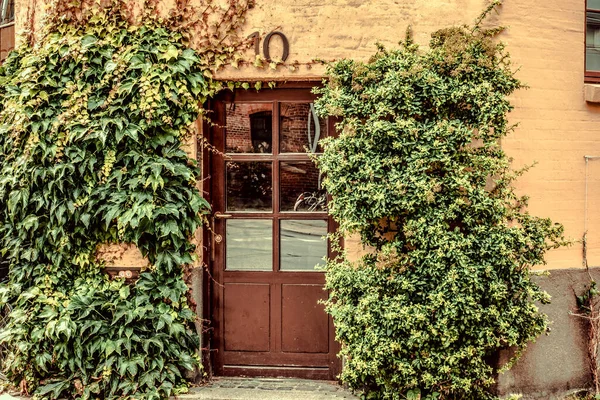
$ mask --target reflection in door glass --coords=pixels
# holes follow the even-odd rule
[[[272,162],[227,162],[227,172],[226,176],[227,194],[227,211],[270,211],[272,208]]]
[[[318,144],[319,140],[327,135],[327,124],[325,119],[318,117],[312,103],[280,103],[280,153],[304,153],[308,151],[311,153],[322,152],[321,148]]]
[[[267,220],[245,219],[226,220],[226,270],[245,271],[272,271],[272,220]]]
[[[225,105],[226,109],[226,153],[271,153],[272,149],[272,104],[268,103],[252,103],[248,104],[240,103],[230,103]]]
[[[280,265],[280,270],[287,271],[309,271],[314,270],[316,265],[324,263],[323,259],[327,254],[327,243],[324,237],[327,233],[327,221],[321,220],[280,220],[280,252],[281,256]]]
[[[323,212],[327,211],[326,205],[327,199],[327,193],[321,186],[321,173],[312,161],[303,161],[301,162],[280,162],[280,191],[281,211],[316,212]]]

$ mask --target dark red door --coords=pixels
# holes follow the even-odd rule
[[[332,322],[319,302],[328,296],[323,289],[324,273],[314,268],[329,252],[325,237],[333,225],[326,213],[326,194],[321,187],[321,176],[306,151],[319,154],[318,139],[327,135],[332,128],[327,120],[317,118],[312,102],[314,97],[308,89],[281,89],[257,93],[243,92],[215,102],[210,141],[219,152],[209,152],[207,184],[215,214],[213,232],[207,235],[212,260],[211,315],[213,336],[211,343],[215,373],[220,375],[279,376],[333,379],[338,371],[339,363]]]

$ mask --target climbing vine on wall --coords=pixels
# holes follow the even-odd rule
[[[173,9],[161,15],[155,1],[145,1],[139,11],[125,1],[113,0],[100,5],[60,1],[50,5],[44,29],[27,44],[10,55],[0,70],[0,251],[10,262],[9,283],[0,287],[0,303],[12,306],[7,326],[0,332],[0,342],[9,350],[3,363],[7,377],[24,392],[50,398],[67,397],[98,398],[165,398],[186,389],[185,373],[199,366],[197,335],[192,327],[196,317],[186,297],[188,289],[182,274],[184,266],[192,264],[194,248],[191,239],[209,206],[196,188],[197,164],[181,149],[199,115],[201,103],[222,87],[211,76],[220,67],[235,59],[245,44],[236,33],[251,2],[228,0],[223,7],[207,0],[201,9],[193,9],[185,0],[177,0]],[[103,262],[97,256],[98,245],[109,243],[134,243],[151,264],[132,285],[103,273]]]
[[[513,346],[520,349],[546,330],[547,320],[534,303],[548,303],[549,297],[531,278],[530,268],[544,263],[544,251],[563,244],[562,226],[527,213],[527,199],[516,194],[512,184],[525,170],[514,171],[499,141],[512,131],[506,116],[511,107],[506,97],[521,87],[502,44],[492,38],[499,30],[484,30],[480,23],[499,1],[494,1],[473,27],[461,26],[436,31],[424,52],[409,37],[395,51],[381,47],[368,62],[341,60],[328,67],[329,81],[318,92],[322,97],[315,103],[322,114],[343,117],[338,127],[339,137],[324,139],[324,155],[317,160],[320,170],[327,176],[323,184],[333,197],[329,208],[344,234],[359,233],[363,243],[372,247],[373,251],[353,263],[342,254],[327,263],[327,287],[331,294],[326,308],[333,318],[346,362],[341,378],[352,387],[363,391],[368,399],[481,399],[494,397],[487,392],[499,367],[492,362],[497,351]]]

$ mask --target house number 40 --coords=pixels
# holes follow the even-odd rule
[[[273,31],[266,36],[263,41],[263,55],[266,60],[271,60],[270,49],[270,43],[273,36],[279,36],[282,41],[283,45],[283,52],[281,57],[281,61],[286,61],[289,55],[289,42],[286,36],[281,32],[277,31]],[[254,40],[254,46],[256,55],[260,55],[260,36],[259,32],[255,32],[248,36],[248,38]]]

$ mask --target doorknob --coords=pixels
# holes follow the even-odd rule
[[[215,212],[213,215],[212,223],[212,227],[210,228],[212,235],[212,240],[213,244],[211,247],[211,260],[214,261],[215,257],[215,244],[221,244],[223,241],[223,236],[215,232],[215,220],[220,219],[227,219],[232,217],[232,215],[226,214],[224,214],[220,212]]]
[[[214,214],[214,218],[219,219],[227,219],[232,217],[232,215],[228,214],[223,214],[220,212],[215,212]]]
[[[215,261],[215,248],[217,244],[221,244],[223,241],[223,236],[215,231],[215,221],[218,219],[226,219],[232,216],[231,215],[223,214],[220,212],[215,212],[212,216],[211,223],[209,228],[212,239],[212,245],[210,246],[211,250],[211,261]]]

